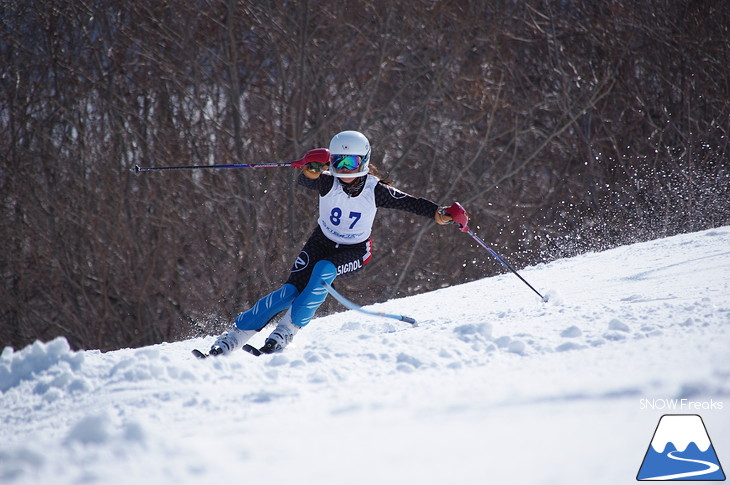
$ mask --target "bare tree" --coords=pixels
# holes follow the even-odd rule
[[[131,174],[133,165],[174,165],[293,160],[311,148],[326,146],[332,134],[345,129],[360,129],[372,140],[374,161],[404,190],[449,205],[455,198],[465,204],[479,233],[518,266],[632,241],[725,224],[730,220],[728,157],[730,87],[726,71],[730,58],[730,7],[722,0],[698,2],[648,1],[411,2],[310,0],[288,3],[221,0],[182,2],[29,0],[4,4],[0,25],[0,157],[1,242],[0,343],[18,346],[64,334],[74,347],[111,349],[216,332],[265,292],[285,279],[292,261],[314,225],[317,198],[295,186],[296,171],[282,169]],[[338,282],[342,290],[363,304],[481,278],[502,269],[460,233],[405,214],[382,211],[375,229],[375,259],[358,278]]]

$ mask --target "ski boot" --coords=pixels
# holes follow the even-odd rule
[[[212,346],[208,354],[212,356],[225,355],[231,353],[232,351],[240,349],[252,336],[256,334],[256,331],[252,330],[241,330],[234,326],[232,329],[218,337]]]
[[[269,354],[283,350],[292,340],[301,327],[298,326],[292,323],[291,314],[291,310],[290,308],[279,322],[277,326],[265,341],[264,345],[260,350],[261,353]]]

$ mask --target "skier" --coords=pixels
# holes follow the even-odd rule
[[[368,140],[362,133],[355,131],[343,131],[332,138],[328,149],[311,149],[303,159],[292,165],[303,169],[298,178],[298,183],[306,188],[319,191],[319,213],[318,224],[295,260],[288,279],[284,285],[261,299],[251,308],[238,315],[232,328],[217,338],[210,350],[210,355],[227,354],[240,348],[280,312],[287,310],[260,350],[264,353],[279,351],[288,345],[300,329],[309,323],[318,307],[324,302],[327,292],[321,282],[331,283],[337,277],[348,277],[362,269],[371,259],[371,231],[376,211],[380,207],[404,210],[422,216],[433,218],[440,225],[452,223],[467,226],[468,215],[457,202],[450,207],[441,207],[429,200],[411,196],[393,187],[376,176],[374,168],[370,163],[371,148]]]

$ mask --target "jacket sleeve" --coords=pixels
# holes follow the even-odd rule
[[[332,187],[334,181],[334,177],[324,174],[315,179],[310,179],[303,174],[303,172],[299,174],[299,175],[297,180],[298,184],[308,189],[313,190],[317,190],[321,196],[326,195]]]
[[[402,210],[418,215],[426,217],[433,218],[439,206],[434,202],[424,198],[417,198],[388,185],[382,183],[378,183],[375,188],[375,196],[376,206],[379,207]]]

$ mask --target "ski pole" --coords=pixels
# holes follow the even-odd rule
[[[451,218],[450,222],[458,227],[460,231],[468,233],[474,240],[491,254],[504,266],[512,272],[540,297],[544,303],[548,301],[548,299],[542,295],[531,285],[508,263],[494,251],[468,227],[468,214],[459,202],[454,202],[449,208],[445,208],[441,213],[450,216]]]
[[[492,255],[504,266],[517,276],[521,280],[541,298],[543,302],[547,302],[548,298],[543,296],[518,273],[512,266],[496,253],[496,252],[486,245],[486,243],[474,233],[471,229],[467,227],[466,232],[480,245],[485,249]]]
[[[140,167],[138,164],[129,170],[136,173],[150,171],[177,170],[186,170],[209,169],[225,169],[248,168],[260,168],[283,167],[291,167],[295,162],[278,162],[267,163],[262,163],[232,164],[210,165],[200,165],[178,166],[146,167]]]
[[[411,317],[400,315],[384,313],[385,312],[375,312],[367,310],[348,300],[338,292],[328,283],[323,281],[322,283],[324,288],[337,300],[346,307],[351,310],[357,311],[365,314],[384,317],[406,322],[410,323],[414,326],[418,326],[417,321]]]
[[[327,165],[330,161],[330,153],[328,149],[322,148],[309,150],[302,159],[289,162],[267,162],[255,163],[233,164],[209,165],[168,166],[158,167],[142,167],[135,165],[130,171],[137,173],[147,171],[176,170],[216,169],[260,168],[285,167],[303,168],[307,164],[311,163],[314,164]]]

